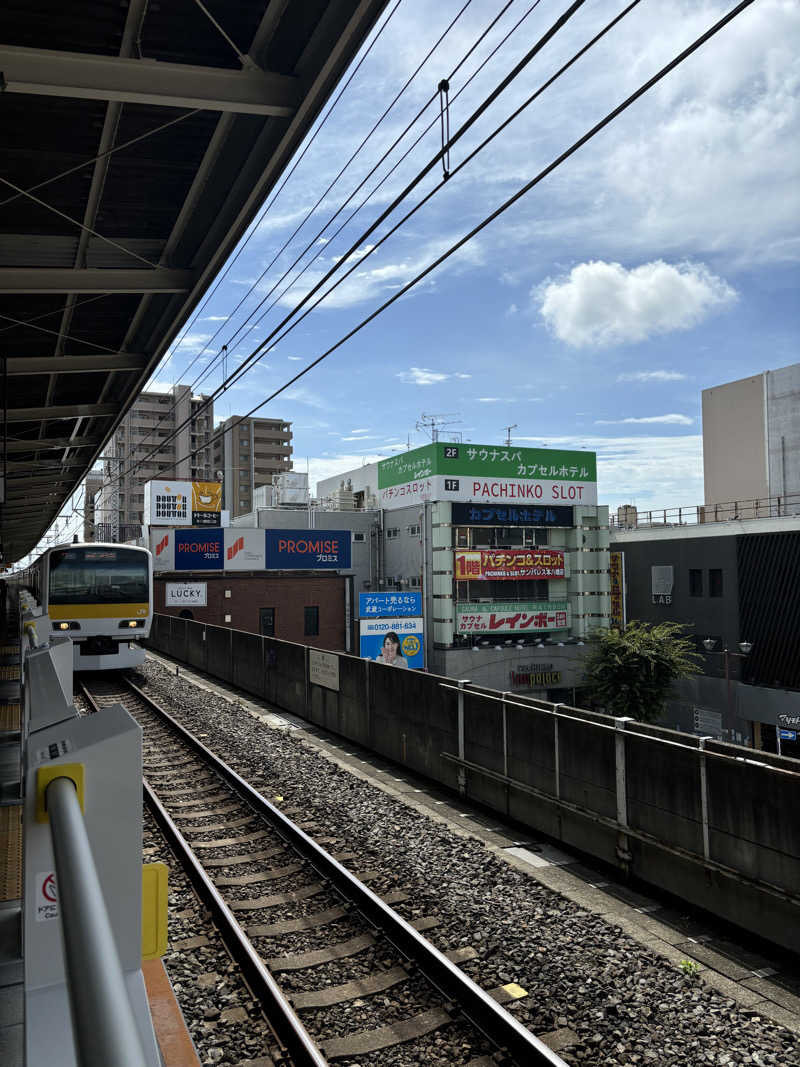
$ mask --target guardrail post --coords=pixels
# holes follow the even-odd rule
[[[625,869],[631,860],[627,830],[628,826],[628,815],[626,773],[626,758],[625,731],[627,722],[636,721],[631,717],[614,718],[615,734],[615,769],[617,822],[619,827],[618,840],[616,852]]]
[[[508,778],[508,741],[507,712],[506,697],[513,695],[508,691],[503,691],[502,695],[503,699],[502,705],[502,723],[503,745],[503,772],[505,777]]]
[[[458,680],[458,755],[460,763],[458,769],[457,776],[459,792],[461,796],[466,796],[466,771],[463,765],[465,757],[465,735],[464,690],[465,685],[471,684],[470,679]]]
[[[709,736],[699,737],[699,745],[701,808],[702,831],[703,841],[703,854],[706,861],[710,859],[709,824],[708,813],[707,761],[704,750],[707,741],[714,739]]]
[[[560,761],[559,718],[559,709],[565,706],[563,703],[558,703],[553,706],[554,770],[554,794],[557,800],[560,800],[561,795],[560,790]]]

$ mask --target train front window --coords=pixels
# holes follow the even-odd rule
[[[118,603],[145,603],[149,599],[147,555],[123,549],[81,549],[57,550],[50,555],[49,604]]]

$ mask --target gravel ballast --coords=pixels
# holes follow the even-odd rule
[[[237,703],[208,692],[150,659],[142,669],[147,693],[270,799],[276,799],[316,837],[332,838],[331,852],[346,848],[359,857],[346,863],[354,871],[379,868],[386,882],[409,894],[396,908],[408,920],[434,915],[440,922],[425,934],[442,951],[471,946],[478,955],[463,968],[484,990],[516,982],[529,994],[511,1006],[516,1017],[538,1035],[569,1027],[577,1039],[558,1053],[569,1064],[626,1065],[770,1065],[796,1067],[800,1062],[795,1034],[752,1011],[747,1011],[639,943],[617,927],[545,887],[523,871],[509,865],[479,841],[456,832],[343,769],[303,740],[297,731],[265,727]],[[460,1063],[458,1026],[452,1026],[419,1042],[359,1058],[358,1063],[388,1065]],[[214,1030],[213,1062],[240,1063],[255,1055],[250,1039],[240,1046],[219,1038],[232,1028]],[[401,1005],[406,995],[402,986],[381,995]],[[350,1010],[370,1018],[367,999],[350,1005]],[[165,960],[173,982],[182,983],[169,958]],[[282,984],[302,988],[300,977],[292,975]],[[314,1011],[300,1015],[314,1032]],[[326,980],[336,985],[336,966],[330,965]]]

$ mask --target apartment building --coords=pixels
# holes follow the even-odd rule
[[[153,478],[173,478],[187,480],[212,480],[215,471],[210,440],[213,430],[213,401],[204,407],[207,397],[193,394],[189,386],[178,384],[168,393],[143,392],[123,419],[107,446],[103,459],[103,484],[100,493],[95,496],[95,527],[108,539],[127,539],[134,527],[140,526],[143,520],[144,483]]]
[[[717,508],[711,519],[779,516],[796,511],[800,500],[800,362],[790,366],[703,390],[702,399],[704,469],[706,511]],[[725,504],[733,504],[726,513]]]
[[[230,511],[232,518],[252,511],[254,507],[254,493],[256,488],[271,484],[273,475],[292,470],[292,438],[291,423],[279,419],[239,418],[232,416],[219,426],[213,445],[212,472],[221,471],[223,486],[223,508]]]
[[[95,498],[102,488],[103,480],[102,474],[98,471],[91,471],[84,480],[84,507],[83,540],[87,542],[96,540],[95,531]]]

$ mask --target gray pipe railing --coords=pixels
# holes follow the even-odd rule
[[[63,777],[52,780],[45,791],[52,836],[66,975],[77,1060],[80,1067],[138,1067],[147,1062],[126,986],[122,968],[92,854],[75,786],[69,778]]]

